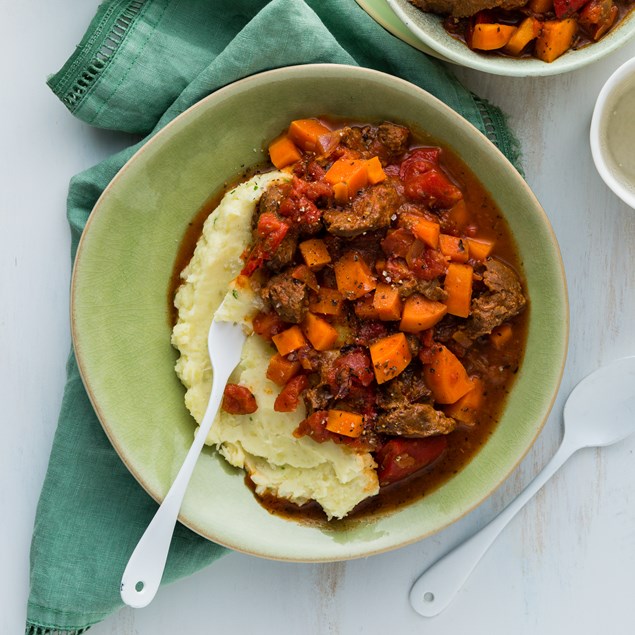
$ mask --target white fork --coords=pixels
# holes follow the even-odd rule
[[[198,458],[221,403],[224,390],[230,375],[240,361],[242,348],[246,338],[243,328],[240,324],[217,321],[213,318],[208,335],[208,348],[213,374],[212,389],[205,414],[189,451],[169,491],[137,545],[130,558],[122,576],[120,591],[123,603],[135,608],[145,607],[152,601],[159,587],[163,574],[174,529],[185,493]]]

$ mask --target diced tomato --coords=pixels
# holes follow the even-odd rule
[[[360,345],[367,346],[375,340],[387,335],[388,331],[385,323],[374,320],[363,320],[360,324],[356,332],[355,339],[355,343]]]
[[[243,275],[250,276],[267,260],[271,258],[279,246],[289,230],[289,224],[272,212],[264,212],[259,218],[256,230],[258,239],[254,247],[249,255],[241,273]]]
[[[590,0],[554,0],[554,10],[557,18],[561,19],[569,17],[587,3]]]
[[[294,432],[294,436],[298,438],[302,436],[308,436],[318,443],[331,439],[333,435],[326,429],[326,425],[328,417],[328,413],[325,409],[320,411],[316,411],[302,421]]]
[[[340,356],[335,364],[341,367],[347,367],[363,386],[368,386],[374,381],[374,374],[370,357],[363,349],[355,349]]]
[[[596,41],[609,30],[614,23],[619,13],[618,7],[614,4],[612,0],[590,0],[581,11],[578,20],[580,26],[592,39]]]
[[[278,412],[292,412],[297,408],[302,391],[309,387],[308,380],[306,375],[298,375],[289,380],[279,394],[274,403],[274,410]]]
[[[426,148],[418,148],[408,155],[401,164],[399,173],[401,180],[405,182],[422,174],[432,169],[438,165],[441,149],[437,147],[430,147]]]
[[[333,191],[330,184],[322,180],[310,182],[294,177],[291,190],[281,203],[278,209],[279,213],[283,216],[291,219],[294,224],[306,225],[307,228],[318,228],[321,220],[322,210],[317,207],[314,201],[320,198],[328,198],[333,196]]]
[[[231,414],[250,414],[256,411],[258,406],[255,397],[247,387],[230,383],[225,386],[222,404],[222,409]]]
[[[281,318],[274,312],[266,313],[260,312],[253,318],[252,325],[255,333],[268,340],[271,340],[272,336],[276,335],[286,329],[287,327]]]
[[[338,399],[344,399],[348,396],[355,381],[364,386],[368,386],[374,381],[374,374],[370,357],[366,351],[361,348],[356,348],[340,355],[333,361],[328,360],[322,365],[321,372],[325,382],[327,383],[333,396]]]
[[[446,273],[448,267],[448,263],[442,253],[435,249],[426,248],[421,241],[415,241],[410,249],[406,259],[409,268],[416,277],[423,280],[432,280]]]
[[[406,229],[402,228],[391,230],[389,230],[384,238],[381,242],[382,251],[389,257],[398,257],[405,258],[408,252],[408,251],[415,239],[412,233]]]
[[[443,436],[435,436],[422,439],[416,439],[394,438],[389,441],[377,451],[375,458],[378,465],[378,475],[380,487],[398,481],[410,475],[427,466],[440,457],[447,446],[447,438]]]
[[[450,180],[440,169],[432,168],[424,173],[408,179],[404,181],[405,186],[404,191],[408,198],[421,201],[433,208],[447,208],[451,207],[459,201],[463,196],[461,190],[455,185]]]

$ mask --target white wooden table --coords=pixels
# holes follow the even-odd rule
[[[560,394],[546,428],[520,468],[503,487],[474,512],[444,532],[404,549],[363,560],[323,565],[283,564],[232,554],[198,574],[160,590],[152,606],[142,610],[124,609],[90,631],[97,635],[249,632],[263,634],[422,633],[440,635],[459,633],[617,635],[634,634],[635,552],[635,438],[608,449],[579,453],[515,520],[485,557],[453,604],[438,618],[423,619],[410,608],[406,594],[417,575],[444,552],[485,523],[522,488],[554,452],[560,438],[564,398],[577,381],[603,363],[635,352],[635,213],[610,193],[594,170],[588,143],[588,130],[594,101],[607,75],[635,53],[635,42],[592,67],[564,75],[535,80],[500,78],[460,68],[456,72],[470,88],[504,108],[523,146],[527,179],[549,215],[560,243],[568,277],[571,307],[570,351]],[[131,143],[126,136],[95,130],[72,118],[45,85],[46,75],[60,67],[80,39],[98,3],[64,0],[53,3],[0,0],[4,27],[0,47],[2,90],[0,128],[0,397],[3,440],[0,451],[0,508],[2,515],[0,550],[0,634],[23,633],[28,584],[28,554],[33,520],[55,428],[64,382],[64,367],[69,348],[68,295],[70,267],[65,197],[70,176]]]

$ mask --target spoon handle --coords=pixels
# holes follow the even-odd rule
[[[193,443],[183,463],[164,500],[139,541],[130,558],[122,576],[120,591],[121,597],[124,603],[134,608],[146,607],[153,599],[159,587],[163,574],[174,529],[185,493],[198,458],[221,402],[224,388],[230,373],[226,371],[226,376],[221,376],[222,368],[215,374],[208,406]]]
[[[528,486],[497,516],[488,524],[464,542],[438,560],[419,577],[412,587],[410,593],[410,602],[415,611],[426,617],[431,617],[439,614],[446,608],[463,585],[480,560],[499,534],[518,512],[567,460],[577,449],[569,446],[565,438],[558,451]]]

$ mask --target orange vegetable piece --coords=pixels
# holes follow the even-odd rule
[[[286,134],[274,140],[270,145],[268,149],[270,158],[271,161],[276,168],[281,169],[296,162],[301,159],[301,153],[297,147]]]
[[[368,182],[368,170],[367,161],[362,159],[349,159],[343,158],[337,160],[329,169],[324,176],[324,180],[331,184],[334,189],[334,195],[337,202],[343,204],[356,195],[358,191],[367,186]]]
[[[374,294],[369,294],[355,301],[354,308],[354,312],[360,319],[369,320],[379,320],[379,314],[374,304]]]
[[[388,321],[400,319],[403,304],[398,292],[397,288],[385,283],[378,283],[373,298],[373,305],[380,320]]]
[[[400,214],[399,222],[400,226],[407,228],[415,237],[435,250],[438,246],[440,231],[440,225],[421,216],[409,213]]]
[[[448,219],[457,226],[457,228],[461,229],[467,226],[470,222],[470,218],[467,206],[464,199],[461,199],[448,211]]]
[[[382,338],[371,344],[369,348],[374,371],[376,379],[379,384],[383,383],[397,376],[407,367],[411,360],[411,354],[405,334],[399,331],[398,333]]]
[[[474,25],[471,41],[471,48],[481,50],[495,50],[504,47],[509,41],[515,32],[517,27],[496,23],[492,24],[484,23]]]
[[[338,290],[322,287],[317,292],[317,293],[310,298],[309,309],[312,313],[318,313],[326,315],[339,316],[342,314],[343,302],[343,298]]]
[[[364,427],[364,420],[362,415],[355,413],[346,411],[330,409],[327,415],[326,429],[333,433],[355,438],[362,434]]]
[[[368,293],[376,288],[377,283],[368,266],[360,254],[354,251],[349,251],[336,262],[334,266],[337,288],[346,300],[354,300]]]
[[[510,342],[513,332],[512,326],[508,323],[505,323],[493,329],[489,337],[491,343],[496,349],[501,350]]]
[[[444,409],[445,414],[467,425],[473,426],[477,420],[478,412],[483,403],[485,394],[485,387],[481,379],[473,378],[471,380],[473,388],[454,403],[447,406]]]
[[[295,325],[271,337],[280,355],[285,356],[294,351],[307,346],[307,342],[299,326]]]
[[[311,313],[307,313],[302,326],[305,334],[307,338],[316,350],[323,351],[333,348],[338,338],[338,331],[332,325],[322,318]]]
[[[288,135],[293,142],[303,150],[320,154],[325,152],[332,147],[334,136],[329,128],[316,119],[301,119],[292,121],[288,129]]]
[[[300,243],[298,247],[303,258],[306,264],[310,269],[315,271],[320,269],[332,261],[325,243],[322,239],[309,239]]]
[[[466,318],[470,312],[473,276],[473,267],[469,265],[456,263],[449,263],[444,283],[444,289],[448,295],[445,303],[450,314]]]
[[[470,258],[483,261],[490,255],[494,247],[494,243],[492,240],[480,238],[465,238],[468,245]]]
[[[291,276],[307,285],[308,288],[314,291],[318,291],[319,287],[315,273],[305,265],[301,264],[295,267],[291,272]]]
[[[368,183],[372,185],[382,182],[387,178],[387,176],[384,171],[378,156],[376,156],[366,161],[367,167],[368,179]]]
[[[299,361],[291,361],[279,354],[275,354],[271,359],[267,368],[266,377],[278,385],[283,386],[300,371],[301,365]]]
[[[399,327],[401,331],[412,333],[418,333],[422,331],[433,327],[447,312],[447,306],[442,303],[430,300],[419,294],[414,294],[407,298],[403,309],[401,321]]]
[[[471,390],[474,386],[460,360],[445,346],[438,344],[429,353],[431,362],[424,365],[424,376],[426,383],[432,392],[435,402],[442,404],[453,404]]]
[[[505,52],[511,55],[517,56],[521,53],[528,43],[540,35],[542,28],[542,23],[538,20],[530,16],[524,19],[519,25],[516,32],[512,36],[507,44],[502,48]]]
[[[465,263],[469,258],[469,248],[466,240],[462,238],[445,234],[439,234],[439,249],[444,256],[455,262]]]
[[[549,63],[553,61],[569,50],[573,43],[578,27],[576,19],[571,18],[560,20],[551,20],[543,23],[540,36],[537,38],[534,51],[537,58]]]

